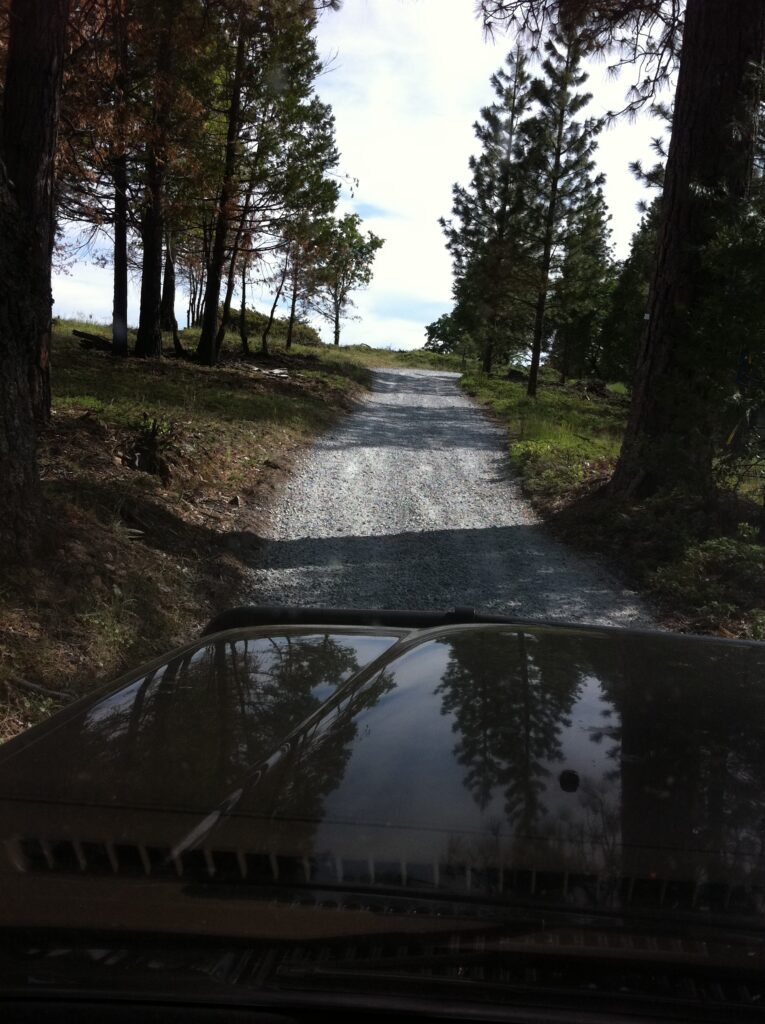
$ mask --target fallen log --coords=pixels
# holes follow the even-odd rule
[[[76,329],[72,329],[73,336],[80,339],[80,347],[87,350],[91,350],[95,349],[103,351],[111,352],[113,347],[111,340],[100,335],[94,334]]]

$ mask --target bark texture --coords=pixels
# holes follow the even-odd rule
[[[27,352],[29,391],[37,423],[46,423],[50,415],[51,263],[55,232],[54,160],[58,124],[66,26],[70,0],[13,0],[10,12],[10,35],[3,97],[1,154],[11,192],[28,238],[27,266],[29,298],[25,305],[34,322]]]
[[[42,502],[36,454],[36,423],[47,422],[50,411],[51,260],[54,237],[54,165],[68,0],[13,0],[10,12],[10,32],[0,140],[0,358],[0,565],[26,557],[38,544],[41,537]]]
[[[36,430],[29,367],[29,349],[38,343],[37,323],[25,268],[30,258],[30,245],[25,223],[4,178],[0,184],[0,321],[0,564],[6,564],[30,552],[35,547],[42,504],[36,456]]]
[[[649,296],[647,323],[637,367],[630,414],[622,451],[611,486],[613,494],[645,496],[678,483],[706,500],[713,496],[712,461],[713,425],[703,353],[698,351],[694,337],[694,312],[700,300],[700,254],[709,239],[709,218],[704,215],[705,196],[725,193],[734,197],[746,194],[752,173],[756,128],[756,101],[759,90],[753,68],[762,61],[765,44],[765,5],[759,0],[688,0],[674,111],[673,129],[666,167],[657,263]]]

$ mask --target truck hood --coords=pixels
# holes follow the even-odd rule
[[[147,914],[162,904],[163,928],[249,935],[258,930],[250,905],[239,915],[235,907],[260,893],[362,892],[367,903],[381,893],[501,908],[553,907],[600,913],[719,918],[761,929],[765,877],[765,649],[762,645],[605,629],[471,624],[424,630],[306,627],[233,630],[204,638],[90,696],[0,749],[0,833],[5,900],[0,925],[79,923],[87,927],[147,928]],[[208,896],[203,926],[179,896]],[[127,901],[116,883],[142,886],[142,896]]]

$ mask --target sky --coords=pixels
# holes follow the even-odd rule
[[[376,259],[372,284],[355,295],[357,319],[344,324],[342,343],[365,343],[377,347],[418,348],[425,342],[424,326],[451,309],[451,266],[438,218],[450,215],[452,183],[468,181],[468,157],[477,150],[472,125],[492,96],[489,80],[513,44],[505,34],[487,42],[474,12],[474,0],[346,0],[340,12],[323,14],[317,30],[318,48],[328,68],[317,81],[317,93],[333,106],[340,159],[338,171],[358,180],[358,188],[344,192],[338,213],[355,211],[363,218],[364,226],[386,240]],[[636,205],[645,192],[628,169],[636,157],[652,164],[650,142],[661,126],[646,115],[633,122],[621,121],[601,134],[596,163],[606,176],[605,196],[611,213],[612,240],[616,257],[624,258],[639,217]],[[85,261],[54,277],[54,315],[93,317],[94,321],[109,322],[111,310],[111,270]],[[613,81],[604,62],[590,65],[591,116],[622,108],[630,80],[627,71]],[[130,323],[138,321],[138,290],[135,282],[130,293]],[[185,324],[185,300],[178,296],[178,323]],[[331,327],[315,320],[325,341],[331,340]],[[264,294],[257,305],[264,311],[269,304]]]

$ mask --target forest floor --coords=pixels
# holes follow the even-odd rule
[[[718,517],[713,522],[688,495],[670,494],[642,502],[613,502],[604,491],[618,456],[629,404],[624,386],[573,381],[562,387],[555,373],[543,370],[537,400],[528,399],[522,383],[508,380],[506,374],[485,375],[472,370],[460,381],[465,392],[485,405],[508,430],[510,458],[525,492],[554,534],[579,549],[606,555],[656,608],[662,625],[669,629],[738,638],[765,640],[765,547],[756,539],[762,511],[760,482],[721,495]]]
[[[276,349],[268,359],[239,357],[233,338],[221,365],[212,369],[172,357],[161,361],[117,360],[102,351],[83,351],[71,331],[75,327],[98,332],[94,325],[59,322],[53,343],[53,416],[40,441],[40,462],[49,514],[47,536],[37,564],[0,578],[0,740],[9,737],[106,679],[195,635],[212,616],[241,597],[247,572],[242,553],[230,534],[255,532],[296,456],[349,410],[370,385],[369,365],[451,365],[447,359],[366,349],[295,348],[289,353]]]

